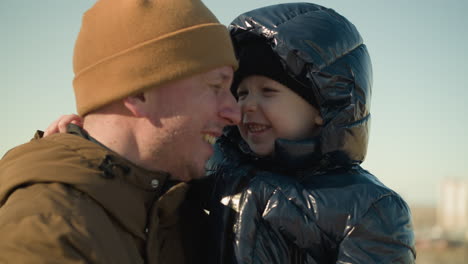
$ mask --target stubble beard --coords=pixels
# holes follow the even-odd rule
[[[203,166],[196,166],[198,165],[194,162],[187,165],[185,171],[185,175],[184,175],[188,180],[199,179],[205,177],[206,173],[205,167]]]

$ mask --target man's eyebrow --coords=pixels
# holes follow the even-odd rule
[[[230,80],[231,78],[230,76],[224,73],[220,73],[218,74],[211,79],[215,80],[222,81],[222,82]]]
[[[218,74],[207,77],[207,80],[215,81],[219,81],[223,82],[228,81],[233,78],[229,75],[224,73],[216,73]]]

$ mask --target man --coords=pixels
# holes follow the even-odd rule
[[[204,164],[212,154],[214,139],[220,135],[224,126],[238,123],[240,116],[236,103],[229,90],[234,70],[237,64],[227,30],[199,0],[99,0],[84,16],[74,53],[74,88],[78,113],[83,117],[83,129],[70,125],[68,132],[37,139],[10,150],[0,162],[0,263],[187,263],[193,254],[187,246],[187,226],[180,216],[188,186],[185,182],[204,175]]]

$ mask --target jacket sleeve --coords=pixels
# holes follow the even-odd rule
[[[40,215],[36,216],[31,216],[20,219],[16,222],[0,226],[0,263],[65,263],[69,264],[80,263],[97,263],[96,260],[99,254],[92,255],[97,252],[85,249],[82,244],[78,242],[82,237],[79,233],[80,231],[72,229],[76,228],[63,221],[62,217],[55,215]]]
[[[415,263],[416,254],[414,246],[414,235],[412,227],[410,210],[407,205],[399,196],[393,195],[386,195],[374,203],[355,226],[346,234],[339,246],[339,250],[337,263],[351,263],[355,264],[362,263],[399,263],[404,264]]]
[[[122,237],[118,235],[108,217],[91,199],[82,199],[74,197],[69,200],[49,199],[57,192],[50,191],[49,185],[60,186],[59,184],[50,184],[46,187],[40,184],[35,185],[15,191],[10,198],[0,209],[0,263],[63,263],[67,264],[84,263],[131,263],[128,254],[131,244],[116,249],[114,245],[121,245]],[[62,201],[70,208],[64,210],[60,205]],[[67,201],[71,201],[72,205],[68,206]]]

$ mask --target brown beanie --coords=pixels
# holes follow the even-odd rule
[[[148,88],[184,78],[222,66],[231,66],[237,70],[237,63],[228,31],[200,0],[100,0],[84,14],[81,29],[74,49],[74,68],[75,78],[73,83],[78,114],[82,116],[109,103],[119,100]]]

